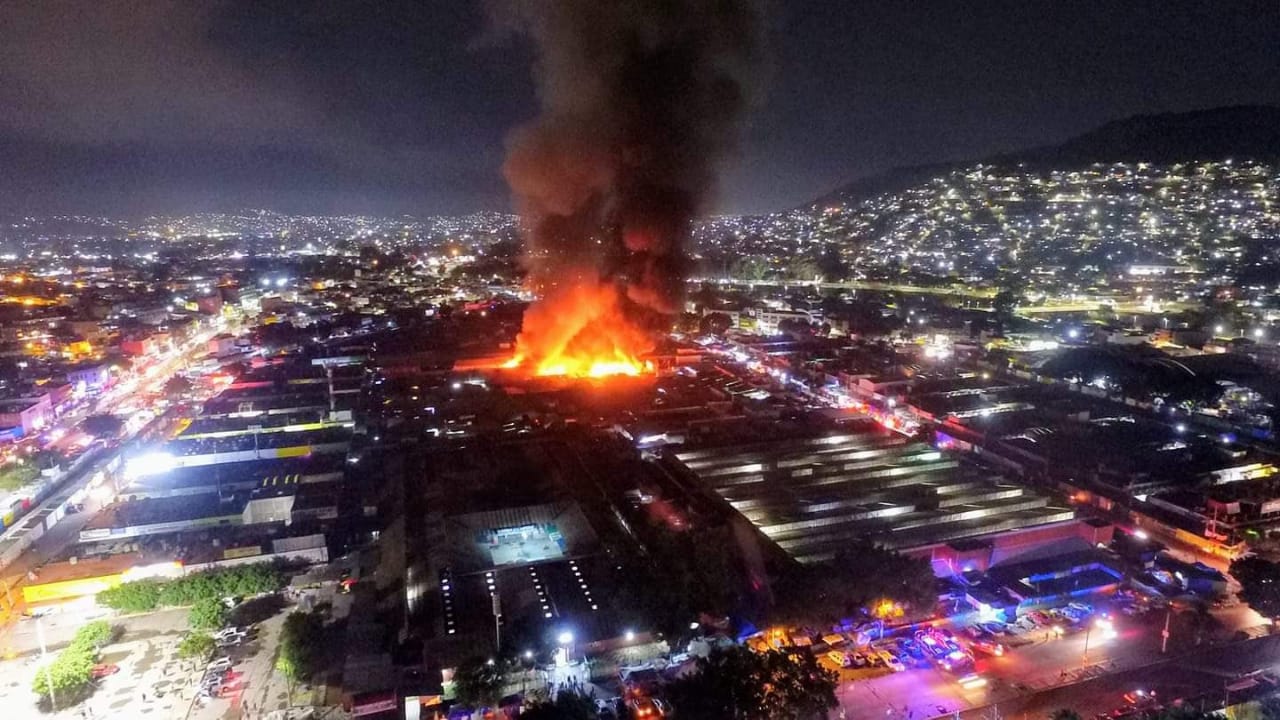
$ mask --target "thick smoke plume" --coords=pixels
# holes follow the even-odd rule
[[[527,226],[529,280],[545,299],[528,313],[520,344],[538,354],[538,335],[574,335],[575,328],[543,328],[542,324],[564,323],[565,303],[582,303],[586,297],[616,308],[625,321],[644,328],[680,310],[687,262],[684,248],[692,219],[714,191],[717,165],[735,145],[738,121],[748,104],[760,41],[758,8],[748,0],[538,0],[500,6],[507,19],[533,40],[537,55],[536,76],[542,114],[511,134],[504,171]]]

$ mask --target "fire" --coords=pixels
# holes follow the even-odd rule
[[[597,378],[620,375],[637,376],[654,371],[652,365],[640,357],[652,347],[648,334],[634,324],[619,308],[618,290],[611,284],[579,284],[565,290],[556,291],[530,306],[525,315],[523,329],[517,341],[517,354],[504,365],[509,368],[530,366],[534,375]]]

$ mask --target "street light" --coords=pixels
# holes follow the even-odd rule
[[[1088,658],[1088,650],[1091,630],[1096,626],[1103,635],[1103,640],[1114,639],[1117,635],[1113,623],[1109,618],[1104,617],[1098,619],[1094,624],[1086,626],[1086,630],[1085,643],[1083,657],[1083,662],[1087,664]]]
[[[35,617],[36,622],[37,636],[41,654],[41,659],[44,669],[46,683],[51,703],[52,710],[57,713],[57,706],[55,693],[51,675],[51,664],[48,660],[47,650],[43,630],[42,617],[38,615]]]

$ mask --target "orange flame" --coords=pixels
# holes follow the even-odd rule
[[[652,372],[653,365],[640,357],[652,347],[648,334],[633,324],[619,308],[617,288],[606,284],[577,284],[565,290],[554,292],[530,306],[525,314],[522,331],[517,341],[517,354],[503,366],[511,368],[524,366],[527,362],[535,375],[598,378],[617,375],[634,376]]]

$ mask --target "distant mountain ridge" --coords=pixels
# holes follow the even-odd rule
[[[1119,162],[1175,163],[1188,161],[1237,159],[1280,160],[1280,106],[1243,105],[1185,112],[1138,115],[1108,123],[1057,145],[1045,146],[978,159],[900,168],[849,183],[814,201],[815,205],[899,190],[950,170],[980,163],[1000,166],[1025,165],[1058,169],[1071,169],[1096,163]]]

